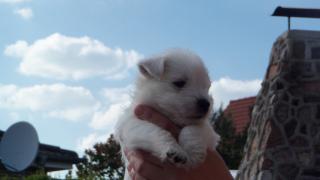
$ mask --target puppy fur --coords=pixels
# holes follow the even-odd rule
[[[206,69],[200,57],[190,51],[181,49],[173,49],[160,54],[143,60],[138,64],[140,75],[137,80],[132,103],[117,123],[115,131],[115,136],[122,148],[122,153],[126,165],[128,164],[123,152],[124,148],[131,149],[142,149],[152,153],[156,157],[163,161],[168,161],[179,167],[183,167],[188,168],[196,166],[204,160],[206,156],[207,149],[214,150],[219,140],[219,136],[214,131],[208,120],[211,114],[213,102],[212,98],[208,93],[211,83]],[[146,121],[138,120],[134,114],[134,109],[138,104],[142,104],[150,106],[163,114],[180,127],[183,127],[179,136],[178,141],[168,132],[153,124]],[[124,179],[130,179],[127,171]]]

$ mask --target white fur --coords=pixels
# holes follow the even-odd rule
[[[169,161],[180,167],[194,167],[203,161],[206,156],[207,149],[214,150],[218,142],[219,136],[214,131],[208,120],[210,116],[213,102],[211,97],[208,93],[211,83],[206,70],[200,58],[196,55],[187,50],[173,49],[157,56],[151,57],[140,62],[139,65],[140,75],[137,81],[132,103],[123,116],[118,122],[116,126],[115,136],[122,148],[133,149],[142,149],[147,151],[164,161]],[[134,107],[139,104],[144,104],[152,107],[168,117],[172,121],[183,128],[180,133],[178,141],[168,132],[153,124],[146,121],[138,120],[134,114]],[[210,101],[210,107],[208,112],[204,114],[200,114],[197,106],[197,101],[201,98]],[[181,89],[174,86],[173,82],[185,79],[186,85]],[[186,160],[186,162],[176,162],[175,158]],[[126,171],[125,179],[130,179]]]

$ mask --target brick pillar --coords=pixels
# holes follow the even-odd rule
[[[245,150],[245,154],[241,163],[236,180],[320,180],[320,32],[310,31],[292,30],[281,35],[276,41],[273,46],[270,58],[270,63],[268,68],[254,107]]]

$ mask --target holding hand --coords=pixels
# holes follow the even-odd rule
[[[188,170],[181,169],[176,167],[172,165],[167,162],[162,162],[158,159],[147,152],[140,150],[126,150],[126,156],[129,162],[128,170],[130,177],[134,180],[175,180],[173,179],[182,180],[196,180],[200,179],[207,180],[213,179],[222,180],[231,180],[232,176],[230,175],[229,171],[224,162],[220,156],[216,151],[208,151],[207,156],[204,162],[196,168]],[[135,114],[139,119],[148,121],[170,132],[176,139],[179,135],[181,128],[172,123],[171,121],[161,114],[149,107],[148,106],[138,105],[135,110]]]

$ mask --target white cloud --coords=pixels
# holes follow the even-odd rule
[[[102,93],[109,105],[107,107],[100,111],[95,112],[95,113],[89,125],[93,128],[96,129],[100,129],[113,128],[115,124],[124,111],[129,105],[131,101],[131,95],[133,88],[132,84],[128,86],[123,88],[113,88],[103,89]]]
[[[106,88],[101,91],[101,93],[107,101],[111,102],[111,103],[127,101],[130,101],[133,94],[134,86],[132,85],[128,85],[128,86],[121,88]]]
[[[99,106],[99,104],[92,95],[90,91],[82,87],[67,86],[63,84],[53,84],[51,85],[36,85],[28,87],[18,87],[15,85],[0,85],[0,108],[4,108],[10,110],[26,110],[35,113],[41,113],[49,117],[59,118],[74,121],[91,118],[91,117],[94,112]]]
[[[94,133],[90,134],[87,136],[83,138],[78,139],[77,144],[77,148],[80,152],[84,152],[84,150],[88,149],[93,147],[93,145],[99,142],[106,142],[108,138],[109,138],[111,133],[109,132],[110,133],[102,134]]]
[[[262,81],[257,79],[255,80],[244,80],[246,81],[240,80],[235,80],[228,77],[223,77],[216,81],[213,81],[212,85],[210,89],[210,93],[213,95],[215,106],[215,108],[219,108],[221,104],[225,107],[229,102],[231,100],[257,95],[258,91],[260,90],[261,84]]]
[[[90,123],[90,127],[94,128],[95,129],[103,129],[112,127],[112,129],[119,118],[122,114],[124,109],[128,106],[130,102],[121,102],[119,103],[110,105],[105,111],[99,111],[95,112],[91,122]]]
[[[30,0],[0,0],[0,3],[14,4],[18,4],[32,1]]]
[[[4,52],[7,56],[18,57],[22,58],[19,67],[19,72],[25,75],[29,75],[64,80],[70,79],[77,80],[98,76],[106,78],[117,79],[125,77],[130,69],[135,66],[135,65],[142,56],[142,55],[133,50],[126,51],[119,48],[113,49],[106,46],[100,41],[87,37],[70,37],[55,33],[45,38],[37,40],[33,43],[28,45],[28,43],[24,41],[18,41],[15,43],[7,46]]]
[[[106,103],[105,107],[99,109],[101,110],[95,112],[89,126],[97,132],[94,132],[85,137],[78,139],[77,148],[81,154],[85,149],[92,148],[94,144],[100,142],[104,142],[111,136],[109,135],[113,133],[114,127],[118,119],[122,114],[124,109],[130,105],[131,101],[131,95],[133,91],[133,85],[129,85],[122,88],[106,88],[101,91],[101,93],[104,98],[104,102]],[[97,131],[101,130],[105,133],[102,134]]]
[[[27,20],[32,18],[33,16],[33,12],[31,8],[22,8],[15,10],[14,13],[22,17],[22,18]]]
[[[28,43],[24,41],[17,41],[16,43],[11,45],[7,46],[4,52],[5,55],[8,56],[14,57],[17,58],[22,58],[26,53],[28,49]]]

